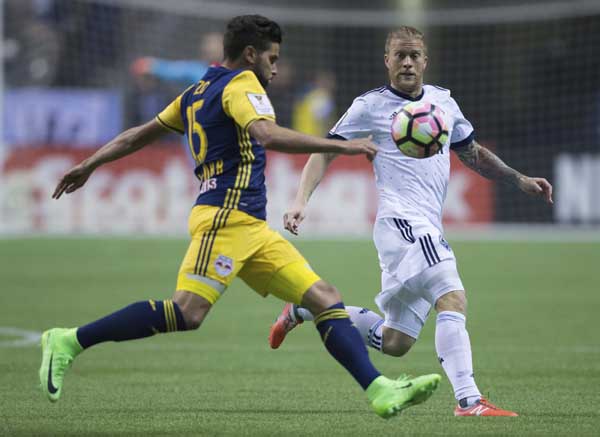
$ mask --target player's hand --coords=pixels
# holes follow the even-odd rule
[[[364,154],[370,162],[374,159],[378,149],[376,145],[372,141],[372,135],[370,135],[366,138],[355,139],[344,141],[344,149],[341,153],[348,155],[355,155]]]
[[[62,178],[58,184],[52,196],[55,199],[59,199],[63,193],[71,193],[83,186],[93,172],[93,168],[88,167],[82,163],[69,170]]]
[[[302,206],[295,204],[284,214],[283,219],[284,228],[293,234],[298,236],[298,231],[300,223],[304,220],[305,216],[304,209]]]
[[[552,196],[553,188],[551,184],[544,178],[531,177],[523,176],[518,179],[518,185],[520,189],[524,192],[528,194],[542,197],[548,203],[553,204],[553,200]]]

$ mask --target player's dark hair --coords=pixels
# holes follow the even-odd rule
[[[244,15],[235,17],[228,22],[224,38],[224,54],[226,59],[234,60],[240,56],[246,46],[252,46],[259,52],[263,52],[270,48],[271,43],[281,43],[282,39],[282,31],[279,25],[275,22],[265,17],[258,15]]]

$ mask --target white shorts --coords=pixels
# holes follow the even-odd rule
[[[378,218],[374,227],[374,241],[378,252],[382,276],[382,288],[375,301],[385,317],[384,325],[404,333],[416,339],[423,327],[431,308],[440,297],[451,291],[465,290],[458,273],[454,253],[438,229],[425,219]]]

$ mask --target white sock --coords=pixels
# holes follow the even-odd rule
[[[465,326],[466,320],[465,316],[460,313],[451,311],[443,311],[438,314],[436,321],[435,344],[438,358],[453,387],[456,399],[460,400],[468,397],[471,405],[478,400],[481,396],[473,376],[472,356],[469,336]]]
[[[346,309],[353,323],[358,330],[366,346],[369,346],[381,352],[383,343],[382,331],[383,319],[380,315],[366,308],[351,306],[345,306]],[[314,320],[314,316],[306,309],[301,307],[295,306],[295,314],[305,321],[310,321]]]
[[[346,309],[348,312],[353,323],[360,333],[364,343],[368,346],[373,348],[381,352],[383,344],[383,337],[382,330],[384,319],[378,314],[366,308],[351,306],[347,306]]]
[[[313,321],[314,317],[310,311],[304,308],[294,305],[294,312],[295,312],[294,316],[298,316],[304,321]]]

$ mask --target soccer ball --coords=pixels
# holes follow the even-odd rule
[[[407,156],[420,159],[429,157],[441,151],[448,138],[448,130],[443,117],[443,112],[439,107],[427,102],[411,102],[403,107],[397,115],[393,119],[391,127],[391,135],[397,147]]]

